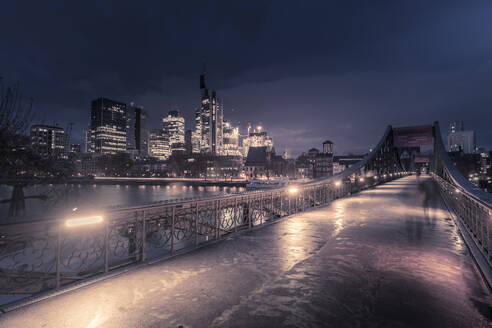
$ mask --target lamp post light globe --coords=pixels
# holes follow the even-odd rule
[[[288,190],[288,191],[290,194],[294,194],[298,192],[298,189],[295,187],[290,187]]]

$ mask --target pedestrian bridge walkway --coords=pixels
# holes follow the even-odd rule
[[[168,260],[150,264],[70,292],[0,315],[0,327],[179,327],[232,327],[276,327],[280,326],[303,327],[321,326],[346,327],[484,327],[490,326],[492,298],[440,197],[437,187],[433,188],[429,211],[425,211],[415,176],[409,176],[335,201],[325,206],[290,216],[273,224],[231,235],[226,239]],[[430,177],[422,177],[430,185]]]

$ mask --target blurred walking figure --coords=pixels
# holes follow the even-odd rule
[[[428,182],[424,181],[423,181],[418,184],[418,190],[420,194],[420,196],[422,200],[422,204],[424,211],[424,215],[427,219],[429,218],[428,214],[431,201],[432,197],[432,189]]]

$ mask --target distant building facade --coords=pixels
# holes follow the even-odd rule
[[[142,157],[146,157],[148,153],[148,141],[147,118],[147,113],[142,107],[134,106],[132,103],[127,109],[126,118],[127,122],[126,129],[127,137],[126,135],[127,145],[126,147],[129,152],[134,152],[138,156]]]
[[[322,152],[315,148],[310,149],[307,154],[307,163],[305,173],[306,177],[314,179],[328,177],[333,175],[333,143],[328,140],[323,143]]]
[[[186,130],[185,133],[185,151],[186,155],[191,155],[192,153],[192,147],[193,149],[192,140],[192,130]]]
[[[108,99],[104,98],[99,98],[91,102],[91,116],[90,133],[89,152],[93,152],[99,154],[115,154],[119,152],[125,152],[127,148],[126,131],[127,122],[126,117],[127,108],[126,104]]]
[[[333,159],[333,174],[337,174],[341,172],[355,164],[364,159],[364,155],[343,155],[341,156],[334,156]]]
[[[223,144],[222,155],[227,156],[240,156],[242,155],[239,148],[239,128],[234,126],[229,122],[224,120],[223,125]]]
[[[82,149],[81,144],[71,144],[70,147],[70,152],[73,153],[81,153]]]
[[[247,156],[250,147],[266,147],[270,152],[274,146],[272,137],[268,136],[266,131],[262,131],[261,127],[259,127],[252,132],[248,131],[248,135],[243,141],[242,148],[243,152],[243,156]]]
[[[95,154],[93,153],[85,153],[78,156],[76,157],[75,161],[74,161],[76,174],[79,176],[83,176],[94,175],[96,174],[96,163]]]
[[[166,160],[171,154],[168,136],[164,132],[162,129],[152,129],[149,134],[148,152],[149,156],[154,157],[160,160]]]
[[[269,164],[270,158],[270,153],[265,145],[262,147],[248,147],[248,153],[245,164],[245,175],[249,178],[253,178],[262,177],[266,176],[267,170]]]
[[[44,157],[51,156],[55,156],[59,157],[64,155],[66,151],[66,137],[64,129],[60,127],[55,126],[43,125],[33,125],[30,129],[30,140],[31,146],[35,152]]]
[[[475,134],[473,130],[464,130],[464,125],[462,121],[459,121],[450,123],[450,131],[448,137],[448,152],[458,152],[461,150],[466,154],[471,154],[476,152]]]
[[[179,110],[173,110],[169,111],[167,116],[163,118],[163,132],[169,141],[170,153],[177,152],[185,152],[185,119],[181,114]]]

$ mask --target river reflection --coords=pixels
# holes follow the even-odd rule
[[[39,185],[23,187],[25,197],[40,195],[48,196],[46,200],[31,198],[25,200],[25,214],[22,218],[31,219],[42,217],[52,217],[76,208],[80,210],[92,210],[116,206],[133,206],[175,199],[191,198],[230,194],[245,191],[242,187],[196,186],[187,185],[180,183],[173,183],[166,185],[74,185]],[[0,184],[0,200],[7,200],[11,198],[13,187]],[[0,219],[7,219],[10,203],[0,203]]]

